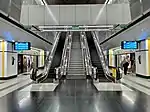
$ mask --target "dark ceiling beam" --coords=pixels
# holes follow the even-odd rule
[[[76,4],[104,4],[106,0],[46,0],[49,6],[50,5],[63,5]],[[42,0],[42,1],[43,1],[44,0]],[[108,1],[109,3],[109,0]]]

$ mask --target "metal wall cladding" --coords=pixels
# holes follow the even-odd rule
[[[52,5],[48,6],[34,5],[25,5],[22,7],[21,16],[21,23],[25,25],[67,25],[84,25],[103,24],[126,24],[130,22],[131,21],[131,17],[129,4],[110,4],[106,5],[102,4],[97,4],[93,5]]]

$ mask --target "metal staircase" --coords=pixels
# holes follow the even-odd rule
[[[83,61],[82,52],[80,40],[80,33],[76,32],[74,32],[73,35],[72,40],[71,51],[71,55],[70,59],[69,68],[67,74],[68,74],[66,78],[69,79],[86,79],[85,70],[83,65]]]

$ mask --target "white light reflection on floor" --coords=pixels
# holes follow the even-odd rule
[[[131,97],[125,93],[122,93],[122,96],[126,99],[132,104],[134,104],[135,103]]]

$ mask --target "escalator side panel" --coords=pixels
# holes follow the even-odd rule
[[[98,53],[96,49],[96,47],[92,36],[91,32],[86,32],[86,35],[88,44],[91,57],[92,65],[95,67],[97,67],[97,75],[98,77],[96,78],[100,78],[102,81],[106,82],[104,81],[107,81],[106,76],[105,78],[104,72],[102,67],[101,62],[99,58]]]
[[[55,78],[56,76],[55,72],[55,68],[60,66],[61,61],[62,57],[63,50],[66,36],[66,32],[62,32],[60,35],[60,37],[57,48],[56,47],[56,52],[55,52],[51,67],[49,71],[49,73],[48,78],[43,82],[50,82],[48,81],[52,78]]]

